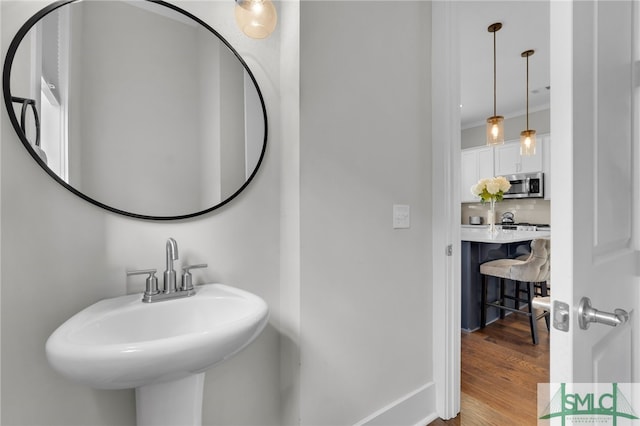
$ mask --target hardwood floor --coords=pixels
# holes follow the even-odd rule
[[[454,419],[446,421],[438,419],[429,425],[455,425],[470,426],[481,425],[514,426],[537,425],[537,383],[547,383],[549,379],[549,337],[544,320],[538,320],[539,345],[532,345],[527,317],[517,315],[509,315],[503,320],[499,320],[480,330],[470,333],[462,333],[461,340],[461,413]]]

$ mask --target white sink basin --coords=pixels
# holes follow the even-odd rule
[[[53,368],[71,380],[99,389],[115,389],[134,388],[177,380],[200,373],[234,355],[254,340],[265,327],[268,317],[267,304],[257,296],[236,288],[220,284],[207,284],[198,287],[196,296],[153,303],[142,303],[140,294],[128,295],[100,301],[79,312],[64,323],[51,335],[46,344],[46,354]]]

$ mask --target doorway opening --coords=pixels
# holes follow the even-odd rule
[[[434,80],[445,87],[442,91],[434,84],[434,100],[441,108],[451,108],[444,120],[434,110],[434,123],[442,121],[452,123],[449,130],[434,129],[434,141],[446,139],[451,142],[441,153],[435,148],[434,157],[447,158],[450,168],[441,172],[445,179],[452,180],[451,189],[456,191],[446,212],[452,215],[454,221],[448,235],[454,248],[453,259],[443,259],[447,289],[434,293],[436,304],[448,299],[455,308],[434,309],[436,327],[440,326],[445,332],[435,332],[437,345],[441,343],[447,347],[436,352],[450,356],[453,372],[435,373],[436,382],[443,380],[450,385],[441,387],[445,396],[438,405],[439,413],[453,417],[462,409],[463,419],[467,403],[478,406],[478,398],[464,392],[468,379],[470,388],[480,389],[479,382],[494,390],[497,385],[488,385],[479,370],[477,377],[465,370],[465,352],[469,351],[472,360],[480,340],[508,357],[486,375],[505,373],[527,364],[523,359],[528,356],[540,363],[533,367],[548,383],[549,357],[548,334],[544,321],[539,324],[540,340],[547,339],[547,345],[532,348],[530,334],[524,335],[518,344],[515,337],[521,330],[520,318],[512,315],[481,330],[462,335],[461,311],[462,285],[461,225],[469,223],[469,216],[483,216],[486,221],[487,207],[468,199],[470,185],[463,185],[461,177],[468,171],[467,165],[462,166],[461,149],[481,149],[485,144],[484,122],[491,112],[493,71],[492,64],[492,39],[486,28],[494,22],[503,21],[503,41],[497,40],[498,66],[497,96],[498,114],[506,116],[510,123],[505,126],[506,141],[519,139],[519,132],[525,128],[525,63],[521,56],[522,51],[533,48],[540,57],[537,67],[546,67],[546,83],[541,84],[532,78],[531,88],[547,98],[531,107],[534,114],[547,117],[545,123],[540,124],[537,117],[530,116],[531,126],[550,139],[549,64],[549,2],[484,2],[435,2],[433,8],[434,59],[440,63],[434,65]],[[503,212],[515,213],[516,221],[550,225],[550,199],[499,204],[503,211],[499,209],[498,222]],[[540,12],[542,23],[532,19],[530,6],[546,9]],[[475,176],[476,183],[478,178],[497,176],[505,173],[492,167],[491,176]],[[539,34],[545,35],[547,40],[539,43],[529,39]],[[511,106],[506,95],[511,93],[515,95]],[[530,376],[534,384],[540,382],[540,376]],[[499,55],[510,56],[511,66]],[[542,158],[542,164],[550,164],[550,158]],[[516,18],[517,13],[526,15],[527,19]],[[492,397],[488,394],[490,400],[498,401],[500,396]],[[538,387],[533,386],[531,392],[535,396]],[[485,83],[472,83],[476,77]],[[434,163],[434,174],[441,173]],[[435,270],[434,283],[440,278]],[[535,415],[535,397],[533,397],[533,415]],[[471,46],[465,46],[469,39],[473,42]],[[481,90],[470,94],[476,86]],[[515,34],[524,34],[525,38],[521,39]],[[517,379],[523,384],[524,375]],[[440,38],[440,29],[446,34]],[[474,109],[474,102],[481,106]],[[527,349],[533,350],[526,356]],[[440,224],[434,222],[434,229]],[[468,349],[467,344],[476,348]]]

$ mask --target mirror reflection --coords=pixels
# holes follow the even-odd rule
[[[68,3],[58,8],[51,7],[25,34],[16,49],[11,69],[10,86],[16,131],[23,133],[41,165],[81,196],[120,213],[158,219],[190,216],[210,210],[233,197],[251,180],[261,160],[266,140],[266,115],[260,93],[247,67],[217,34],[191,17],[165,5],[146,1],[91,0]]]

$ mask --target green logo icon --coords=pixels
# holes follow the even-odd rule
[[[632,419],[639,419],[627,399],[620,390],[617,383],[611,384],[611,392],[606,391],[598,393],[594,392],[581,392],[567,393],[566,384],[562,383],[558,391],[554,395],[539,419],[543,420],[560,417],[562,421],[562,425],[565,425],[566,418],[570,416],[582,416],[581,423],[597,416],[600,418],[604,416],[610,417],[613,425],[616,426],[618,418]]]

